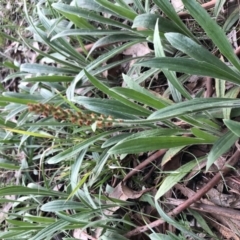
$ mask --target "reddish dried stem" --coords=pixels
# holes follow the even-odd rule
[[[172,211],[168,213],[169,216],[173,216],[178,214],[180,213],[191,205],[197,201],[212,188],[217,184],[222,177],[222,176],[227,174],[228,172],[232,170],[232,166],[233,166],[239,161],[240,155],[240,151],[238,149],[227,162],[221,172],[217,173],[206,185],[190,198],[187,200],[182,204],[177,207]],[[164,220],[160,219],[159,219],[149,224],[135,228],[135,229],[129,232],[124,236],[128,238],[132,236],[137,235],[150,229],[159,226],[165,222]]]

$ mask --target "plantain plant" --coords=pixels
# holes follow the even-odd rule
[[[100,239],[128,239],[122,235],[136,226],[127,211],[135,211],[131,201],[107,197],[113,190],[111,186],[111,177],[115,176],[121,183],[132,164],[123,160],[131,156],[139,157],[143,153],[147,153],[161,149],[168,149],[162,159],[170,160],[169,155],[174,156],[194,145],[212,145],[211,151],[200,159],[194,158],[174,172],[165,174],[161,186],[154,186],[157,190],[156,196],[145,196],[167,223],[172,221],[162,211],[159,205],[161,197],[177,183],[183,179],[200,161],[207,159],[206,170],[223,154],[231,148],[240,136],[239,123],[230,119],[240,115],[239,109],[240,103],[238,99],[240,63],[231,46],[222,27],[195,1],[182,0],[187,11],[201,27],[214,48],[218,49],[219,54],[215,55],[205,48],[201,39],[184,24],[168,0],[141,1],[137,0],[127,1],[117,0],[113,1],[101,0],[49,1],[38,2],[36,9],[38,18],[32,18],[28,12],[25,1],[25,12],[29,25],[26,30],[32,33],[32,39],[21,38],[23,43],[38,54],[38,63],[23,63],[13,75],[21,78],[18,93],[10,92],[3,92],[0,99],[3,110],[0,117],[3,154],[8,155],[9,149],[13,151],[10,159],[2,159],[1,168],[23,171],[22,184],[18,186],[10,186],[0,189],[0,196],[17,195],[15,200],[0,199],[4,202],[14,203],[7,219],[7,231],[0,233],[1,238],[12,239],[17,236],[21,239],[51,239],[52,234],[64,234],[67,239],[71,239],[71,230],[80,229],[90,235],[101,229]],[[206,76],[215,79],[216,97],[204,98],[202,91],[193,97],[183,84],[193,75]],[[135,57],[114,61],[114,57],[135,44],[143,42],[153,44],[154,48],[147,56]],[[164,75],[168,85],[163,94],[156,94],[142,86],[160,73]],[[125,73],[112,79],[104,78],[102,73],[134,60],[135,64]],[[197,239],[201,239],[194,231],[175,221],[175,225],[183,234],[189,234]],[[105,214],[107,210],[115,207],[123,209],[122,218],[114,214]],[[145,187],[145,183],[133,178],[131,182],[138,185],[138,190]],[[160,235],[152,230],[151,239],[162,239]],[[207,234],[214,235],[203,223],[202,227]],[[42,46],[43,51],[33,46],[35,42]],[[21,154],[21,164],[13,159]],[[229,81],[232,85],[231,90],[226,90],[226,85]],[[143,198],[133,200],[141,205]],[[90,50],[86,49],[88,43],[93,43]],[[220,12],[216,5],[214,13]],[[4,80],[11,79],[12,74]],[[178,124],[180,120],[184,127]]]

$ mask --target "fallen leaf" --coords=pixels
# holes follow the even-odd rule
[[[172,0],[171,2],[176,12],[182,11],[184,8],[184,4],[183,6],[182,0]]]
[[[151,51],[146,42],[142,42],[144,43],[138,43],[133,45],[127,49],[122,53],[125,55],[130,55],[134,57],[141,56],[143,56],[151,52]]]
[[[122,53],[125,55],[129,55],[133,57],[140,57],[148,54],[152,51],[151,50],[148,46],[146,42],[142,42],[144,43],[138,43],[133,45],[127,49]],[[136,60],[132,60],[129,64],[130,67],[134,64]]]

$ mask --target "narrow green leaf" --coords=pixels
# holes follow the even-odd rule
[[[72,190],[75,189],[78,183],[78,174],[83,161],[86,153],[87,153],[88,148],[86,148],[82,150],[76,160],[72,165],[71,167],[70,180]]]
[[[207,140],[205,141],[213,142],[217,141],[218,137],[211,134],[198,128],[192,128],[191,130],[194,135],[198,138],[201,138]]]
[[[8,102],[22,104],[27,105],[25,104],[32,103],[36,103],[38,102],[31,99],[24,99],[18,98],[8,97],[0,96],[0,102]]]
[[[22,82],[71,82],[74,78],[75,77],[67,76],[58,76],[55,75],[51,76],[43,76],[27,78],[23,79]]]
[[[85,70],[84,70],[86,75],[93,85],[100,90],[106,94],[110,95],[109,96],[114,98],[123,104],[127,105],[129,107],[137,110],[143,113],[148,115],[150,112],[150,111],[132,102],[121,95],[118,94],[110,89],[104,84],[99,81],[94,77],[91,75]]]
[[[152,233],[149,235],[150,240],[176,240],[171,237],[173,236],[169,236],[165,234],[155,233],[156,232]]]
[[[170,2],[171,1],[153,0],[154,3],[165,13],[167,17],[173,21],[183,33],[191,38],[195,38],[193,34],[191,32],[186,26],[178,15]]]
[[[204,30],[208,36],[209,36],[219,49],[222,54],[240,71],[240,64],[239,60],[236,55],[235,55],[232,47],[224,32],[220,26],[210,17],[208,12],[203,8],[201,6],[198,2],[194,1],[185,0],[181,0],[189,12],[196,20]]]
[[[83,204],[80,202],[73,201],[59,200],[53,200],[55,201],[48,202],[44,204],[41,206],[41,210],[47,212],[55,212],[74,209],[79,209],[83,208]]]
[[[142,4],[142,1],[140,0],[133,0],[133,1],[135,5],[139,11],[141,13],[145,13],[145,10]]]
[[[193,215],[193,216],[197,221],[198,224],[211,236],[212,236],[217,239],[217,236],[213,233],[208,224],[202,216],[201,214],[194,210],[190,209],[187,210]]]
[[[156,200],[156,197],[155,200],[155,205],[158,212],[162,219],[163,219],[169,224],[173,226],[178,229],[179,229],[179,231],[185,235],[189,235],[192,238],[196,240],[203,240],[202,238],[197,235],[193,233],[191,229],[188,228],[190,227],[185,225],[181,222],[176,221],[178,220],[172,218],[165,213],[162,209],[159,204]],[[169,234],[170,236],[171,234],[172,239],[175,240],[172,235],[170,231]]]
[[[77,154],[82,150],[86,148],[98,140],[115,132],[116,132],[116,130],[112,130],[112,131],[103,132],[103,133],[96,135],[87,139],[82,142],[79,143],[74,146],[63,151],[49,159],[47,160],[48,164],[54,164],[65,160],[69,160]]]
[[[186,146],[179,146],[181,147],[176,147],[168,149],[166,153],[164,155],[161,162],[161,166],[163,166],[169,161],[178,153]]]
[[[228,129],[231,129],[229,130],[237,136],[240,137],[240,123],[229,119],[225,119],[223,120]]]
[[[230,73],[224,69],[218,67],[207,62],[192,60],[194,59],[177,58],[165,57],[163,58],[156,58],[149,60],[141,62],[136,63],[136,65],[140,65],[142,66],[154,68],[167,69],[173,71],[179,72],[196,75],[205,76],[227,80],[237,84],[240,84],[240,79],[235,76],[234,76]]]
[[[166,33],[165,36],[172,46],[198,61],[208,62],[209,63],[216,66],[217,67],[222,69],[232,75],[233,78],[237,78],[239,75],[224,63],[202,46],[198,44],[191,39],[181,34],[177,33]]]
[[[154,96],[150,97],[149,96],[142,93],[136,90],[131,89],[127,88],[117,87],[115,87],[111,89],[112,91],[125,96],[136,101],[140,103],[145,104],[148,106],[150,106],[157,109],[165,107],[167,105],[162,104],[160,100],[161,99],[154,98]],[[150,111],[149,113],[151,113]]]
[[[217,0],[215,4],[214,11],[215,18],[217,19],[219,14],[223,7],[226,1],[227,0]]]
[[[49,134],[45,133],[45,134],[33,132],[21,130],[17,129],[5,128],[4,129],[10,132],[12,132],[20,134],[29,136],[33,136],[43,138],[55,138],[55,137]]]
[[[129,35],[133,33],[129,31],[127,31],[121,30],[123,31],[115,30],[110,30],[100,29],[102,30],[94,29],[68,29],[66,30],[65,30],[52,37],[51,41],[52,40],[53,40],[60,37],[71,36],[83,36],[87,35],[92,36],[102,36],[107,35],[107,36],[116,34],[119,35],[123,34],[127,34]]]
[[[106,53],[103,54],[89,64],[85,69],[89,72],[98,67],[102,64],[106,62],[111,58],[115,56],[119,53],[120,53],[127,48],[137,43],[137,41],[132,42],[126,43],[117,48],[115,48]],[[67,96],[67,98],[71,101],[74,97],[74,92],[77,84],[80,80],[85,78],[85,81],[87,78],[85,77],[85,73],[82,69],[80,72],[74,79],[69,87],[66,92]],[[101,73],[101,71],[96,71],[95,74],[97,74]]]
[[[45,228],[40,231],[33,237],[28,240],[38,240],[47,239],[45,238],[51,236],[56,232],[62,230],[62,229],[70,224],[71,223],[64,220],[58,220],[58,221],[52,224],[50,224]]]
[[[171,93],[172,93],[173,99],[177,102],[181,102],[181,94],[188,99],[192,99],[191,95],[189,94],[179,81],[176,76],[176,73],[171,71],[168,71],[168,69],[164,69],[162,70],[168,81]],[[159,34],[158,27],[157,29],[158,20],[157,20],[154,32],[154,42],[155,56],[158,57],[165,57],[164,48],[163,48]]]
[[[130,137],[128,136],[132,135],[132,133],[123,133],[112,137],[108,139],[103,143],[101,147],[104,148],[114,145],[121,141],[127,137]]]
[[[203,139],[194,138],[186,137],[169,137],[163,136],[165,137],[157,137],[139,138],[123,141],[120,143],[111,148],[109,151],[110,154],[121,154],[134,153],[138,153],[157,150],[162,149],[168,148],[177,147],[188,145],[198,144],[202,144],[213,143],[207,141]]]
[[[19,170],[20,168],[21,167],[10,163],[5,162],[1,162],[1,159],[0,161],[0,167],[1,169],[14,170]]]
[[[139,27],[154,30],[157,19],[159,19],[159,22],[158,27],[160,32],[181,32],[181,30],[172,22],[167,19],[155,14],[143,14],[139,15],[135,18],[133,23],[132,28],[137,28]]]
[[[78,0],[76,3],[76,6],[77,4],[78,8],[82,8],[87,9],[93,11],[99,12],[100,13],[104,13],[113,14],[113,12],[111,11],[99,4],[94,0]]]
[[[220,98],[224,97],[225,95],[225,85],[226,81],[224,80],[222,80],[217,78],[216,77],[215,82],[216,96]]]
[[[166,106],[171,104],[171,102],[169,99],[165,98],[164,99],[161,95],[155,96],[153,93],[139,85],[139,83],[137,83],[128,76],[123,74],[123,78],[126,83],[127,83],[128,87],[134,91],[135,91],[135,94],[132,93],[134,97],[139,93],[139,98],[146,98],[146,102],[142,102],[157,109],[162,108]],[[113,88],[113,90],[121,91],[120,88]],[[138,99],[140,100],[136,100],[141,102],[142,100]],[[125,94],[127,94],[126,92]]]
[[[118,142],[118,144],[119,144],[126,141],[131,140],[135,140],[139,138],[144,138],[160,136],[171,136],[184,134],[188,134],[189,132],[186,130],[181,130],[174,128],[176,129],[170,128],[157,128],[159,129],[154,129],[142,131],[140,131],[136,133],[131,134],[131,135],[126,137],[121,141]]]
[[[77,74],[78,72],[74,70],[67,68],[62,68],[45,65],[34,63],[35,64],[23,63],[25,64],[21,64],[20,69],[22,72],[26,72],[36,74],[60,74]]]
[[[136,13],[132,11],[127,8],[125,8],[121,6],[116,5],[110,2],[111,1],[103,0],[95,0],[95,2],[96,2],[100,5],[107,9],[108,9],[116,14],[120,17],[124,19],[134,20],[134,19],[137,15]]]
[[[199,159],[193,160],[185,164],[179,168],[168,175],[164,180],[157,192],[155,196],[155,200],[157,200],[161,197],[176,184],[186,175],[198,164],[202,161],[206,159],[204,158]]]
[[[226,133],[217,140],[214,144],[208,156],[207,164],[206,166],[206,170],[208,171],[210,167],[220,156],[228,151],[238,139],[238,135],[237,137],[236,134],[231,131],[229,131]]]
[[[20,186],[10,186],[8,187],[0,188],[0,196],[13,195],[37,195],[48,196],[52,196],[61,197],[59,196],[65,197],[63,196],[67,197],[67,195],[68,194],[57,191],[49,190],[42,189],[41,187],[37,188],[32,188]]]
[[[82,105],[89,110],[96,112],[101,114],[110,115],[116,118],[129,118],[131,119],[136,117],[134,116],[146,116],[144,117],[150,116],[148,115],[152,113],[146,109],[146,111],[143,107],[141,111],[137,109],[128,106],[120,102],[113,99],[109,99],[95,98],[86,97],[80,96],[82,97],[75,97],[73,101],[77,103]]]
[[[156,120],[161,120],[176,117],[180,117],[181,115],[194,113],[195,112],[204,111],[204,110],[220,108],[227,107],[236,108],[240,106],[240,104],[239,100],[235,100],[224,98],[209,98],[201,99],[197,98],[199,99],[193,99],[185,102],[177,103],[173,105],[166,107],[155,112],[151,115],[150,115],[148,119],[151,120],[155,119]]]
[[[232,88],[226,93],[225,97],[228,98],[236,99],[240,91],[240,87],[237,86]],[[230,108],[226,108],[224,109],[223,110],[223,118],[228,119],[230,119],[232,109]]]
[[[131,29],[130,27],[125,24],[123,24],[118,21],[112,20],[113,19],[103,17],[98,14],[97,14],[92,11],[90,11],[76,7],[61,3],[53,3],[52,5],[54,9],[55,9],[63,14],[63,15],[66,14],[66,13],[75,15],[89,20],[95,21],[99,23],[107,24],[108,25],[117,27],[123,29]],[[93,10],[96,11],[97,9],[97,8]]]
[[[228,18],[224,21],[223,29],[226,33],[227,32],[232,28],[235,23],[235,22],[239,20],[239,11],[238,7],[236,8],[235,8]]]
[[[141,36],[127,34],[121,33],[123,34],[119,34],[121,32],[118,32],[118,34],[114,34],[112,35],[103,37],[96,41],[89,52],[88,56],[97,48],[103,46],[114,43],[119,42],[124,42],[132,40],[136,40],[143,41],[146,39],[144,38],[139,37]]]

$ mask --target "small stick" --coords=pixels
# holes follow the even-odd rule
[[[166,149],[162,149],[160,150],[159,150],[146,159],[145,161],[141,163],[136,167],[129,172],[124,178],[123,181],[125,181],[135,174],[140,170],[146,166],[150,163],[163,155],[167,150]]]
[[[240,150],[238,149],[237,149],[230,159],[227,162],[221,171],[221,173],[219,172],[201,189],[195,194],[190,198],[188,199],[182,204],[177,207],[167,214],[170,216],[174,216],[180,213],[187,208],[192,204],[197,201],[206,193],[218,183],[222,176],[227,174],[227,173],[233,169],[229,166],[233,166],[239,161],[240,155]],[[154,228],[159,226],[165,222],[163,219],[159,219],[149,224],[138,227],[133,230],[128,232],[125,236],[125,237],[129,238],[132,236],[137,235],[143,232],[147,231],[151,228]]]
[[[214,7],[216,3],[216,0],[212,0],[212,1],[205,3],[201,5],[205,10],[206,8],[206,10]],[[190,14],[189,12],[179,12],[178,15],[180,18],[185,18],[191,15]]]

